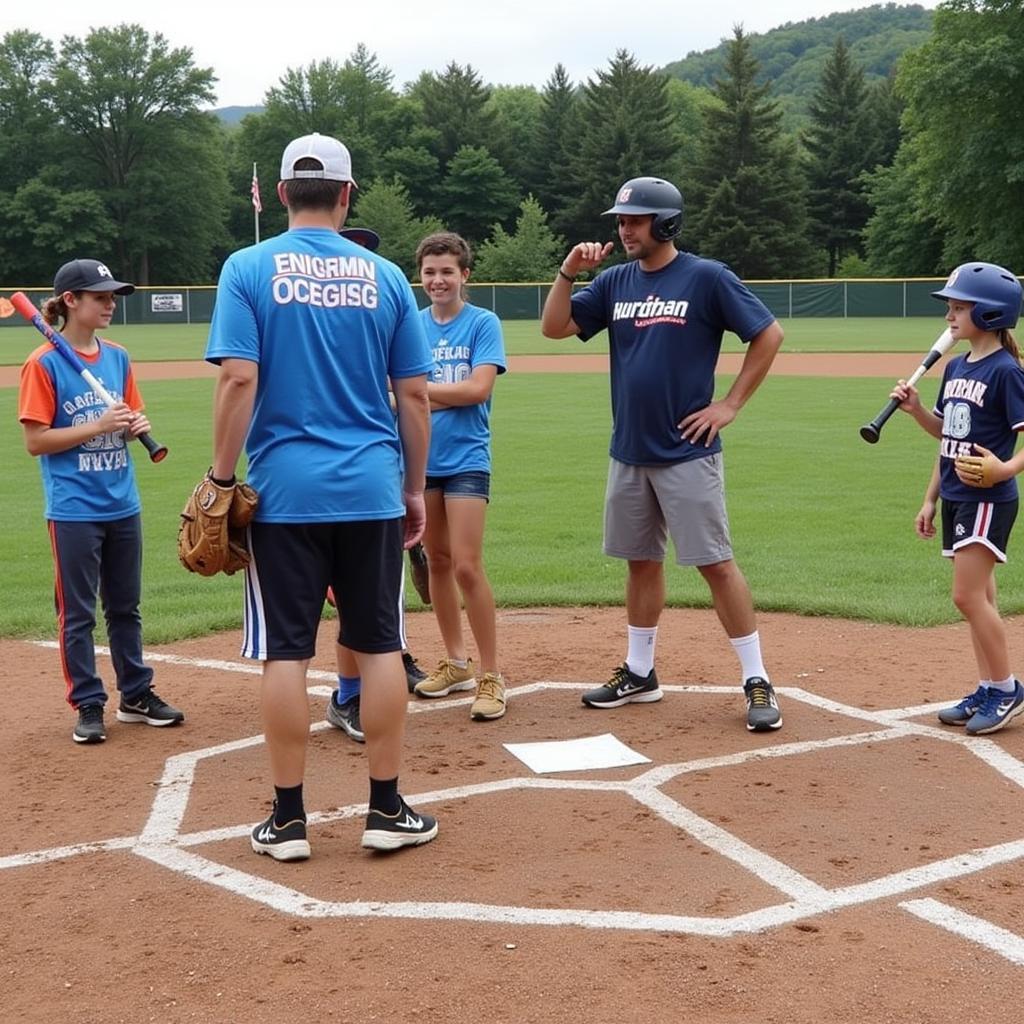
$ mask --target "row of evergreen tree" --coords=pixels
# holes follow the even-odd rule
[[[62,260],[83,253],[101,254],[132,280],[157,284],[210,282],[228,253],[254,240],[250,185],[254,162],[263,182],[262,236],[283,231],[286,217],[273,192],[281,152],[291,138],[313,130],[338,136],[350,147],[360,188],[349,222],[374,227],[383,236],[382,252],[412,274],[412,254],[420,237],[445,225],[476,244],[478,280],[547,280],[567,247],[578,240],[611,238],[612,222],[600,216],[622,181],[639,174],[661,175],[681,185],[686,203],[683,246],[726,261],[747,279],[876,275],[937,275],[966,258],[988,259],[1024,270],[1024,110],[1011,85],[1024,79],[1024,28],[1020,0],[947,0],[938,8],[929,41],[903,55],[896,76],[869,86],[841,37],[836,39],[812,98],[808,128],[790,134],[741,27],[735,30],[721,74],[708,89],[667,77],[623,50],[581,84],[557,65],[544,88],[486,85],[471,65],[452,64],[396,90],[391,73],[361,44],[344,61],[325,60],[287,71],[265,97],[264,108],[231,130],[203,108],[213,102],[213,72],[136,24],[96,29],[83,38],[65,37],[58,51],[37,33],[13,30],[0,42],[0,280],[21,286],[45,283]]]

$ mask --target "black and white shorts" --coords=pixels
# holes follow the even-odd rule
[[[341,624],[340,642],[354,651],[376,654],[402,650],[399,604],[404,564],[404,518],[393,519],[334,523],[287,524],[254,522],[249,529],[249,544],[252,557],[245,576],[242,656],[259,660],[302,660],[313,657],[327,586],[332,586]]]
[[[999,562],[1006,562],[1009,537],[1017,515],[1019,499],[999,503],[987,502],[953,501],[942,498],[942,556],[952,558],[957,550],[971,544],[981,544],[991,551]]]

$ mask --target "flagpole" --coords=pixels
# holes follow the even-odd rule
[[[259,216],[261,208],[261,203],[258,186],[257,166],[254,161],[253,166],[252,191],[252,199],[254,211],[254,228],[255,242],[258,244],[260,240]]]

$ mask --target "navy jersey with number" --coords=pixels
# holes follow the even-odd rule
[[[684,416],[707,406],[713,399],[715,370],[725,330],[735,333],[746,343],[775,321],[772,313],[724,264],[681,251],[667,266],[655,272],[644,271],[637,260],[610,268],[572,296],[572,317],[584,342],[606,327],[609,335],[613,429],[609,454],[618,461],[635,465],[659,465],[706,457],[721,450],[720,435],[707,447],[682,439],[677,425]]]
[[[942,438],[940,448],[940,496],[951,501],[1002,502],[1018,498],[1017,478],[1011,478],[990,488],[977,488],[962,483],[955,474],[954,461],[958,455],[974,455],[973,444],[983,445],[1004,462],[1015,452],[1016,432],[1024,428],[1024,371],[1010,353],[1001,348],[980,359],[971,361],[967,354],[956,356],[946,366],[934,409],[935,413],[943,419]]]

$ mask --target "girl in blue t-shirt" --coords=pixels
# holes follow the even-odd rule
[[[470,275],[471,253],[467,242],[456,234],[445,232],[426,237],[418,247],[416,257],[419,275],[431,305],[420,312],[436,365],[427,385],[431,407],[431,439],[425,493],[427,519],[424,540],[430,570],[430,596],[447,653],[436,669],[414,688],[420,697],[443,697],[454,691],[477,689],[470,716],[476,721],[502,718],[506,708],[505,684],[498,666],[494,596],[483,567],[482,548],[491,472],[489,415],[495,378],[506,369],[500,321],[492,312],[466,303],[464,287]],[[480,675],[478,680],[463,637],[460,603],[460,593],[478,650]]]
[[[160,727],[181,723],[185,715],[161,699],[152,688],[153,671],[143,660],[140,602],[142,550],[141,507],[127,440],[150,430],[126,350],[98,335],[110,325],[118,296],[132,294],[135,286],[115,280],[103,262],[78,258],[63,265],[55,276],[54,295],[43,304],[43,319],[57,326],[91,372],[118,401],[110,407],[49,342],[32,352],[21,369],[19,416],[28,453],[40,459],[50,540],[55,566],[55,598],[66,699],[79,716],[72,737],[77,744],[93,744],[105,741],[104,710],[107,694],[97,671],[93,635],[98,594],[102,603],[119,698],[117,720]]]
[[[940,440],[940,452],[914,525],[921,538],[935,537],[936,499],[942,502],[942,554],[953,560],[953,602],[968,622],[979,671],[979,687],[956,705],[937,714],[943,724],[963,727],[970,736],[996,732],[1024,710],[1024,688],[1011,672],[1005,628],[996,604],[995,565],[1006,561],[1006,549],[1018,508],[1017,474],[1024,468],[1024,449],[1014,455],[1018,431],[1024,429],[1024,374],[1017,345],[1009,329],[1017,324],[1023,291],[1015,275],[991,263],[971,262],[954,269],[944,288],[931,294],[947,302],[946,322],[955,341],[968,340],[970,352],[951,358],[945,369],[933,411],[923,408],[917,390],[901,380],[891,393],[928,433]]]

